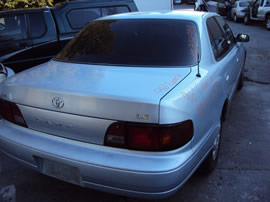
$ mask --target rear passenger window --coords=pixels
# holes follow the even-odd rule
[[[102,8],[103,17],[104,16],[116,14],[125,13],[130,12],[128,7],[126,6],[116,6],[114,7],[108,7]]]
[[[215,18],[209,18],[207,21],[207,25],[209,36],[211,43],[212,49],[215,57],[218,58],[220,54],[221,50],[218,52],[217,48],[221,42],[223,38],[223,34],[220,28],[217,23],[214,19]]]
[[[228,44],[232,47],[236,42],[236,40],[235,39],[232,31],[228,25],[221,17],[215,17],[215,20],[216,18],[218,24],[220,25],[221,29],[224,34],[224,36],[228,42]]]
[[[45,23],[44,18],[42,13],[31,13],[33,14],[29,14],[29,18],[31,33],[31,37],[33,38],[37,38],[42,36],[46,33],[47,27]]]
[[[15,40],[22,40],[27,38],[27,35],[25,22],[24,15],[13,15],[11,16],[5,16],[1,17],[0,15],[0,41]]]
[[[211,43],[211,44],[215,58],[218,59],[224,57],[227,53],[234,45],[236,43],[232,32],[231,31],[229,27],[225,22],[218,18],[215,19],[214,17],[207,19],[207,25],[209,36]]]
[[[89,23],[95,19],[101,17],[101,12],[100,8],[88,8],[84,9],[75,9],[70,11],[67,15],[67,17],[71,27],[74,29],[80,29],[82,28]]]

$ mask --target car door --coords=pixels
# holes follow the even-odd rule
[[[26,20],[25,15],[21,14],[7,15],[2,14],[4,15],[0,15],[0,22],[1,26],[0,31],[0,61],[3,61],[6,55],[19,51],[31,46],[31,40],[29,39],[29,35],[26,26]]]
[[[227,59],[228,59],[233,62],[231,63],[232,67],[230,72],[229,79],[230,85],[232,85],[232,89],[234,88],[237,82],[238,76],[242,68],[242,66],[240,63],[240,54],[239,47],[237,44],[232,31],[227,23],[220,17],[215,17],[216,20],[219,25],[220,26],[228,45]]]
[[[212,17],[207,20],[208,33],[210,38],[213,51],[217,63],[216,65],[218,69],[216,70],[222,75],[226,91],[227,96],[230,98],[234,90],[236,81],[239,73],[241,69],[238,64],[239,62],[238,54],[239,48],[236,44],[236,41],[231,30],[221,17],[215,16],[217,17]]]
[[[33,47],[26,52],[25,51],[25,56],[26,60],[21,62],[24,62],[26,67],[27,66],[35,66],[35,65],[43,63],[49,60],[53,57],[61,50],[57,35],[56,28],[54,22],[53,17],[49,11],[45,10],[45,11],[29,13],[28,16],[29,31],[33,46]],[[27,65],[27,63],[31,63],[31,65]]]
[[[264,18],[265,10],[264,12],[265,7],[264,6],[265,0],[261,0],[259,4],[257,17],[261,19],[265,19]]]
[[[20,44],[27,46],[21,50],[16,52],[16,54],[9,55],[9,57],[5,58],[4,64],[9,67],[10,67],[17,73],[34,66],[45,62],[49,60],[58,53],[60,49],[58,43],[56,30],[52,16],[50,16],[50,12],[47,10],[41,11],[37,10],[32,12],[28,12],[24,14],[24,18],[27,29],[27,37],[28,35],[27,41],[20,41]]]

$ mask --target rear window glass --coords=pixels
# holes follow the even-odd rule
[[[87,26],[72,40],[66,46],[57,56],[56,60],[69,62],[93,64],[123,65],[132,66],[181,66],[194,65],[197,63],[198,49],[199,47],[197,29],[195,22],[184,20],[176,20],[132,19],[125,19],[123,20],[114,20],[94,21]]]
[[[239,3],[240,7],[248,7],[249,5],[249,3],[247,2],[241,2]]]

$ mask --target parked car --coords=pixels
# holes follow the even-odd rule
[[[249,24],[251,20],[256,21],[260,21],[265,22],[265,25],[266,29],[270,31],[270,0],[256,0],[258,1],[254,1],[248,8],[244,17],[244,24],[248,25]]]
[[[235,23],[236,22],[240,19],[243,19],[246,13],[247,9],[250,4],[248,1],[244,0],[242,1],[237,1],[233,4],[231,12],[231,19],[233,19]]]
[[[87,24],[98,17],[127,12],[137,11],[137,8],[133,0],[117,0],[113,1],[109,0],[93,0],[91,1],[76,1],[59,4],[51,8],[33,9],[13,10],[0,12],[0,62],[18,72],[39,64],[46,62],[56,55],[66,44],[72,38]]]
[[[235,91],[242,86],[246,51],[242,43],[249,40],[248,35],[240,34],[235,38],[230,28],[220,16],[210,12],[175,11],[163,13],[137,13],[108,16],[94,21],[88,25],[59,53],[55,59],[15,75],[4,82],[0,102],[0,110],[2,117],[0,121],[0,150],[22,163],[42,173],[74,184],[112,193],[135,197],[152,198],[166,197],[176,192],[188,179],[200,165],[209,173],[213,170],[217,162],[223,121],[225,120]]]

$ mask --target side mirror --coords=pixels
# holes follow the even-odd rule
[[[248,42],[249,40],[249,35],[245,34],[238,34],[236,39],[237,39],[238,42]]]

